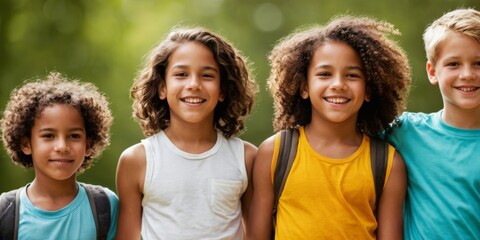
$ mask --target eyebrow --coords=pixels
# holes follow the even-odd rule
[[[464,56],[461,54],[450,54],[446,53],[443,55],[446,55],[442,58],[447,59],[452,59],[461,58]],[[471,57],[475,59],[480,58],[480,54],[476,54],[478,55],[474,55]]]
[[[43,128],[38,130],[40,131],[38,132],[53,132],[58,130],[54,128]],[[69,132],[78,131],[87,131],[83,128],[79,127],[77,128],[72,128],[68,130]]]
[[[354,65],[350,66],[348,66],[347,69],[350,70],[356,70],[363,71],[362,67]],[[333,68],[333,66],[332,65],[324,64],[322,65],[316,66],[315,69],[326,68]]]
[[[204,66],[203,65],[202,70],[212,70],[218,72],[219,72],[219,69],[215,67],[207,65],[208,66]],[[172,71],[172,69],[181,68],[189,68],[189,66],[187,65],[175,65],[170,68]]]

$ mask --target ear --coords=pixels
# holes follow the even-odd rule
[[[85,155],[86,157],[90,157],[92,154],[91,141],[92,140],[88,139],[87,140]]]
[[[225,92],[227,92],[228,87],[226,87],[224,82],[223,82],[221,78],[220,80],[219,89],[219,96],[218,100],[219,102],[223,102],[226,98],[226,96]]]
[[[369,102],[370,102],[371,98],[371,90],[370,88],[366,88],[365,93],[364,101]]]
[[[90,157],[92,154],[92,149],[91,148],[87,146],[87,148],[85,154],[86,157]]]
[[[438,84],[438,80],[436,76],[436,74],[434,64],[432,64],[429,60],[428,62],[427,60],[426,69],[430,83],[433,85],[437,85]]]
[[[299,89],[300,93],[300,96],[304,99],[308,99],[309,96],[308,91],[308,83],[306,82],[302,82]]]
[[[22,137],[21,139],[21,143],[20,147],[22,151],[25,155],[31,155],[32,153],[32,151],[30,143],[30,139],[26,137]]]
[[[159,94],[160,101],[161,100],[165,100],[167,96],[166,87],[164,82],[163,84],[159,84],[158,88]]]
[[[220,93],[219,98],[219,102],[223,102],[225,99],[225,97],[223,93]]]

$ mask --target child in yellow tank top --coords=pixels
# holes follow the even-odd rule
[[[370,139],[392,129],[390,124],[403,109],[410,82],[410,70],[407,58],[401,48],[384,35],[398,32],[391,24],[366,17],[345,16],[334,20],[322,27],[314,27],[294,33],[283,39],[275,46],[269,58],[272,68],[268,83],[275,105],[274,130],[279,130],[299,127],[300,134],[296,157],[289,174],[277,208],[275,239],[403,239],[402,208],[406,186],[406,174],[402,157],[390,145],[384,190],[376,210],[375,188],[370,163]],[[261,144],[254,163],[253,184],[254,189],[247,232],[249,239],[271,239],[273,195],[273,177],[278,151],[278,139],[274,135]]]
[[[282,200],[278,207],[278,219],[282,219],[277,226],[278,235],[286,239],[298,239],[299,235],[303,239],[363,239],[365,235],[375,239],[374,234],[377,225],[375,217],[372,212],[375,206],[375,191],[373,183],[370,162],[370,138],[364,135],[361,144],[353,154],[343,159],[333,159],[316,153],[309,144],[305,134],[304,127],[300,127],[298,148],[296,158],[293,164],[291,172],[288,176],[285,189],[282,193]],[[388,179],[392,168],[394,148],[390,145],[386,173],[386,179]],[[276,137],[273,156],[277,156],[280,143]],[[273,177],[277,159],[273,157],[271,174]],[[302,196],[302,201],[297,201],[298,196]],[[332,221],[332,219],[342,219],[342,221]],[[319,226],[329,226],[323,229]]]

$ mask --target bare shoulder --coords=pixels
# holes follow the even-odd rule
[[[404,198],[406,189],[407,180],[406,167],[402,157],[400,153],[395,150],[393,158],[392,168],[388,179],[386,185],[384,192],[382,195],[382,199],[384,195],[387,197],[393,195],[395,200],[402,199]]]
[[[116,179],[117,185],[117,190],[121,190],[130,186],[135,189],[139,191],[143,191],[143,185],[145,177],[146,169],[146,155],[144,146],[140,142],[124,150],[121,154],[119,158],[117,169]]]
[[[129,165],[132,165],[145,164],[146,155],[144,146],[140,143],[134,144],[136,145],[131,146],[123,151],[120,156],[119,160],[119,164],[121,163]]]
[[[259,154],[265,155],[263,154],[269,155],[273,155],[274,146],[275,142],[275,139],[276,135],[272,135],[261,143],[259,147],[259,151],[258,155]]]
[[[274,153],[275,135],[273,135],[268,138],[261,143],[258,149],[258,151],[255,157],[255,164],[256,168],[262,172],[266,173],[270,172],[270,166],[272,162],[272,158]]]
[[[255,156],[257,152],[258,148],[253,144],[249,142],[245,141],[243,141],[244,145],[245,157],[245,159],[253,159]]]
[[[395,150],[393,158],[393,162],[392,171],[399,171],[403,172],[406,171],[405,168],[405,164],[403,158],[399,152]]]

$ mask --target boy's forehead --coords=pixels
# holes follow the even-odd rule
[[[457,32],[451,32],[448,36],[439,42],[436,48],[435,55],[436,60],[447,58],[455,58],[477,56],[478,58],[478,49],[480,49],[480,42],[476,39],[465,34]]]
[[[34,127],[49,128],[55,129],[60,128],[82,128],[83,130],[85,124],[83,120],[83,116],[79,110],[73,106],[66,104],[54,104],[45,107],[37,116],[34,123]]]
[[[443,51],[445,43],[448,40],[454,38],[459,34],[463,35],[462,33],[458,33],[454,31],[441,27],[439,27],[435,29],[431,29],[429,39],[424,39],[427,41],[425,42],[426,46],[427,56],[429,61],[436,62],[440,56],[440,54],[445,51]]]
[[[37,110],[37,114],[36,118],[42,117],[46,114],[58,113],[62,114],[69,113],[74,113],[75,115],[79,115],[83,117],[81,112],[78,108],[71,104],[65,103],[52,103],[44,106],[40,106]]]

